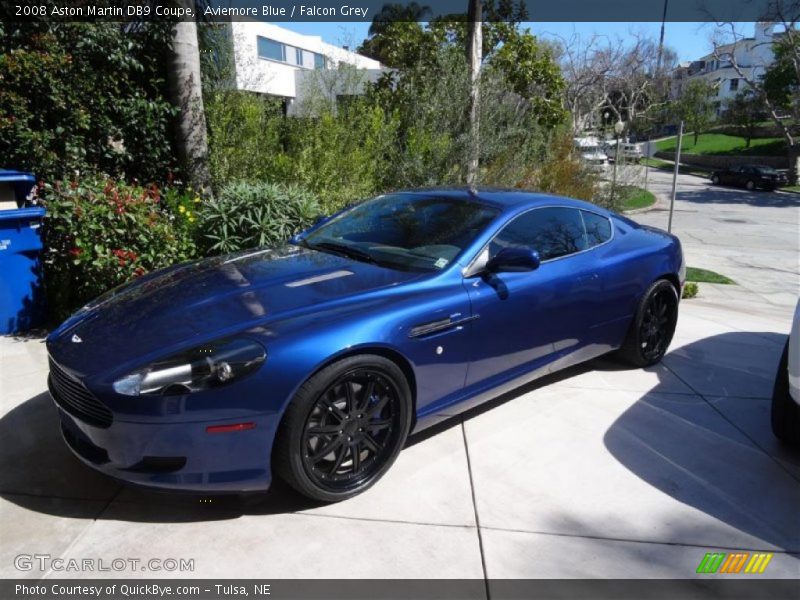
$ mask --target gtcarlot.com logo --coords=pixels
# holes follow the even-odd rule
[[[69,558],[53,557],[49,554],[21,554],[14,557],[14,565],[17,570],[24,571],[37,570],[41,571],[72,572],[137,571],[176,572],[194,572],[194,559],[174,558],[152,558],[144,559],[131,557],[99,558]]]
[[[733,553],[706,553],[697,568],[695,573],[702,574],[763,574],[774,555],[771,553],[759,553],[735,552]]]

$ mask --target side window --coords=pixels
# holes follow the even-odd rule
[[[586,239],[580,213],[578,209],[555,207],[532,209],[516,218],[502,229],[489,245],[489,258],[494,257],[501,249],[509,247],[529,248],[538,251],[542,261],[574,253],[587,248]]]
[[[587,249],[604,243],[610,239],[612,235],[612,227],[609,219],[588,211],[581,211],[586,232],[587,238]]]

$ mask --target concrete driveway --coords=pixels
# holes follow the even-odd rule
[[[684,238],[690,264],[721,270],[742,284],[728,296],[701,285],[701,298],[684,302],[673,347],[661,366],[628,371],[610,359],[598,360],[506,395],[472,413],[412,439],[388,475],[374,488],[353,500],[330,506],[313,506],[278,483],[264,498],[248,499],[165,495],[126,488],[87,469],[69,454],[59,437],[56,413],[45,391],[46,357],[41,340],[0,339],[0,577],[134,577],[385,578],[692,578],[705,552],[761,551],[775,553],[764,576],[787,578],[800,576],[800,456],[775,442],[769,427],[770,396],[777,362],[788,330],[797,282],[797,238],[786,248],[783,224],[797,222],[799,204],[769,206],[771,195],[724,191],[726,202],[691,200],[718,197],[701,186],[684,188],[674,228]],[[39,553],[61,558],[194,559],[194,572],[147,572],[138,570],[80,573],[15,569],[14,556]],[[654,211],[636,218],[657,224],[667,215]]]

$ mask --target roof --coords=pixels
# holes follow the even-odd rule
[[[521,207],[529,207],[551,205],[555,203],[566,206],[596,210],[605,210],[595,205],[584,201],[557,195],[528,190],[509,188],[481,187],[474,191],[464,187],[432,187],[403,190],[397,190],[401,193],[422,194],[430,195],[432,193],[441,196],[455,199],[472,200],[478,200],[504,210],[514,209]]]

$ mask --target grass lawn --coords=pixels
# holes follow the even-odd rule
[[[620,203],[621,210],[625,211],[644,208],[648,207],[654,204],[656,200],[655,196],[650,192],[642,188],[634,186],[619,187]]]
[[[693,134],[687,134],[683,136],[682,153],[704,155],[751,155],[774,156],[783,155],[786,151],[785,141],[781,138],[753,138],[749,148],[745,147],[746,143],[745,138],[742,137],[711,133],[706,133],[699,136],[695,146]],[[677,138],[673,137],[657,142],[656,146],[659,151],[675,152],[677,144]]]
[[[734,284],[735,282],[728,277],[712,271],[704,269],[692,267],[687,267],[686,280],[690,282],[700,282],[722,284]]]

